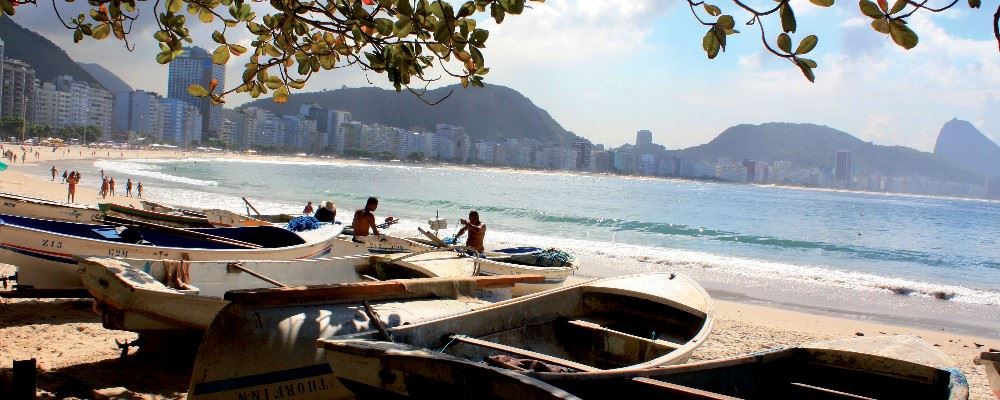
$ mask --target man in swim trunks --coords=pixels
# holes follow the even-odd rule
[[[469,211],[469,220],[467,221],[461,218],[460,222],[463,226],[456,235],[456,238],[462,235],[463,233],[468,232],[468,237],[466,243],[466,245],[475,249],[480,253],[484,253],[484,241],[486,230],[486,225],[480,221],[478,212],[475,210]]]
[[[356,242],[362,242],[357,238],[364,236],[369,236],[369,229],[371,229],[373,235],[379,235],[379,232],[375,222],[375,217],[373,213],[378,208],[378,199],[374,197],[369,197],[367,201],[364,209],[356,210],[353,218],[352,225],[354,231],[354,235],[352,239]]]

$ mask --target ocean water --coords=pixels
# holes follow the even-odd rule
[[[518,244],[561,247],[583,259],[580,272],[604,275],[653,270],[685,269],[701,276],[727,275],[730,287],[740,287],[740,280],[767,280],[779,287],[785,283],[937,300],[1000,311],[1000,202],[800,189],[592,175],[336,161],[239,161],[228,159],[189,159],[185,160],[104,160],[87,162],[93,178],[101,167],[121,183],[128,177],[143,181],[148,198],[195,207],[214,207],[246,212],[240,197],[246,196],[263,212],[299,212],[306,202],[334,201],[338,207],[338,219],[345,220],[373,194],[381,199],[376,217],[395,216],[405,221],[389,231],[403,236],[416,234],[416,228],[437,214],[448,219],[450,226],[442,235],[452,235],[469,209],[477,209],[488,226],[487,247]]]

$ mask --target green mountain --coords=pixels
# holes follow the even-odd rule
[[[113,94],[121,92],[129,92],[133,90],[130,85],[129,85],[111,71],[96,63],[77,63],[79,65],[101,83],[101,85]]]
[[[279,114],[297,114],[301,105],[315,103],[324,108],[350,111],[354,120],[366,123],[376,123],[403,128],[421,128],[433,131],[438,123],[462,126],[473,140],[494,140],[506,138],[532,138],[547,142],[569,143],[576,136],[565,129],[546,112],[517,91],[503,86],[489,85],[484,88],[462,88],[459,84],[428,91],[424,98],[431,101],[441,98],[451,92],[451,96],[434,106],[427,105],[411,93],[370,87],[356,88],[344,88],[337,90],[294,94],[283,104],[274,103],[270,98],[257,100],[243,105],[243,107],[260,107]]]
[[[725,156],[736,161],[747,159],[769,162],[778,161],[789,161],[798,166],[834,169],[837,151],[846,150],[851,151],[855,175],[910,176],[921,176],[948,181],[982,183],[981,177],[944,158],[903,146],[883,146],[863,141],[845,132],[822,125],[785,123],[767,123],[758,125],[743,124],[728,128],[709,143],[668,153],[677,157],[714,162]]]
[[[75,80],[84,81],[104,87],[100,82],[75,62],[58,46],[42,36],[36,33],[21,27],[5,15],[0,18],[0,37],[4,42],[4,57],[21,60],[31,65],[40,81],[50,81],[61,75],[68,75],[73,76]]]

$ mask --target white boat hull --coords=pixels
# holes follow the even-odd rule
[[[142,259],[180,260],[184,257],[192,261],[231,260],[291,260],[317,258],[335,254],[357,254],[356,247],[345,245],[333,239],[340,231],[340,226],[329,226],[310,232],[310,240],[300,245],[277,248],[243,249],[212,249],[161,247],[84,238],[7,224],[0,224],[0,255],[4,262],[18,267],[17,278],[19,287],[38,289],[80,289],[82,285],[78,274],[76,257],[122,257]]]
[[[102,214],[99,208],[34,198],[7,193],[0,193],[0,214],[8,214],[34,218],[46,219],[94,224],[99,220]]]

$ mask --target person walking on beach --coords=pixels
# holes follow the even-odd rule
[[[51,169],[52,181],[54,181],[57,175],[58,171],[56,167],[54,165]]]
[[[332,223],[335,222],[336,211],[336,207],[332,201],[326,201],[325,206],[318,209],[314,216],[319,222],[328,222]],[[312,208],[311,207],[311,201],[308,207]]]
[[[485,253],[484,241],[486,230],[486,225],[480,221],[479,213],[475,210],[471,210],[469,213],[469,220],[460,219],[460,224],[464,226],[458,231],[455,237],[459,237],[468,231],[468,235],[466,245],[475,249],[480,253]]]
[[[127,197],[131,197],[132,186],[132,182],[130,178],[127,179],[125,190],[126,188],[126,195]]]
[[[138,198],[142,198],[143,188],[143,184],[142,186],[141,181],[140,181],[138,182],[137,183],[137,196]]]
[[[75,201],[75,194],[76,186],[79,182],[79,176],[75,173],[70,173],[67,180],[68,185],[68,189],[67,202],[71,203]]]
[[[103,178],[99,194],[102,198],[102,199],[106,198],[107,195],[109,190],[109,183],[107,178]]]
[[[111,196],[115,196],[115,181],[113,177],[110,177],[109,182],[109,186],[110,194]]]
[[[68,174],[68,170],[64,170],[63,174],[62,175],[62,183],[66,183],[67,182]]]
[[[304,214],[312,214],[314,211],[313,204],[310,200],[305,207],[302,212]]]
[[[353,231],[353,235],[352,240],[356,242],[362,242],[357,238],[369,235],[369,228],[373,233],[375,235],[379,235],[378,229],[375,222],[375,217],[373,213],[378,208],[378,199],[374,197],[369,197],[367,201],[364,209],[360,209],[355,212],[352,223]]]

